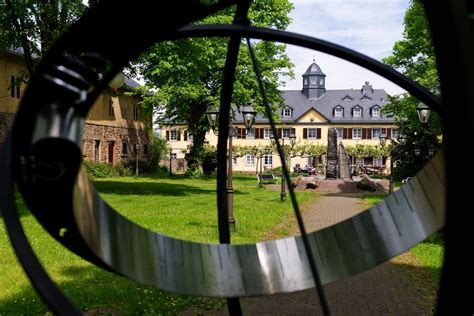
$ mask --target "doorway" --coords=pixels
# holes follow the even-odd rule
[[[108,144],[108,163],[113,164],[114,162],[114,148],[115,142],[113,141],[109,141]]]

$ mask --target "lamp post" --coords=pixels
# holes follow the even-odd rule
[[[232,140],[234,135],[233,120],[232,114],[229,121],[228,148],[228,161],[227,165],[228,169],[227,178],[227,193],[228,217],[228,221],[231,227],[235,230],[235,225],[236,221],[233,215],[233,190],[232,167]],[[218,123],[219,111],[216,106],[212,102],[208,107],[206,111],[206,115],[210,126],[213,131],[217,136],[218,132]],[[248,133],[255,120],[256,113],[250,102],[242,108],[241,112],[242,112],[244,124]]]
[[[173,150],[170,146],[169,151],[169,177],[173,176],[172,175],[172,156]]]
[[[140,146],[139,144],[135,144],[136,160],[136,166],[135,175],[138,176],[139,174],[138,168],[139,164],[138,166],[139,154]]]
[[[389,193],[390,195],[393,191],[393,171],[394,165],[393,152],[393,147],[395,143],[394,143],[392,139],[392,147],[390,150],[390,165],[389,184]],[[382,133],[379,138],[380,144],[382,148],[382,150],[384,149],[387,139],[387,137],[385,133]]]

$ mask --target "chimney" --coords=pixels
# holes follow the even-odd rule
[[[365,81],[365,83],[362,87],[362,88],[361,92],[364,93],[373,93],[373,90],[372,85],[369,85],[369,81]]]

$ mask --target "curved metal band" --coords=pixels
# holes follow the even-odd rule
[[[95,254],[114,269],[130,278],[170,291],[207,296],[226,297],[246,296],[298,291],[314,286],[301,239],[296,237],[248,245],[208,244],[185,241],[162,235],[138,226],[116,212],[99,197],[85,173],[81,171],[74,192],[74,214],[82,235]],[[328,283],[369,269],[401,253],[444,226],[444,170],[442,153],[438,153],[421,172],[408,183],[382,202],[357,216],[328,228],[308,234],[309,239],[318,265],[322,283]]]

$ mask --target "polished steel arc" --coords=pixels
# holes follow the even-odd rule
[[[97,194],[85,173],[81,170],[74,191],[74,214],[81,234],[94,253],[113,269],[137,281],[153,285],[166,290],[190,294],[219,297],[237,297],[292,292],[315,287],[301,238],[295,237],[248,245],[210,244],[190,242],[169,237],[146,229],[135,224],[116,212]],[[377,205],[354,217],[322,230],[308,234],[313,254],[316,260],[323,285],[369,269],[403,252],[444,226],[445,212],[444,184],[445,180],[442,150],[407,184]]]

